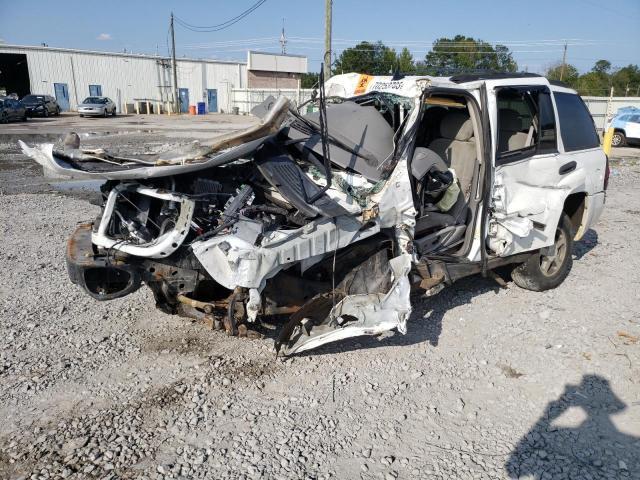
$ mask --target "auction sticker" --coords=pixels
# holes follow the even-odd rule
[[[357,95],[362,94],[366,91],[369,84],[374,78],[373,76],[364,74],[361,74],[359,77],[356,88],[355,87],[354,94]]]

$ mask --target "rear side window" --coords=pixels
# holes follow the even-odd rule
[[[568,93],[554,92],[554,96],[558,112],[562,141],[563,139],[564,148],[567,152],[598,147],[600,144],[593,120],[586,106],[582,100],[578,95]]]
[[[557,152],[556,139],[556,124],[549,89],[533,86],[515,87],[505,87],[497,90],[498,130],[497,160],[498,164],[502,164],[523,159],[535,155]]]

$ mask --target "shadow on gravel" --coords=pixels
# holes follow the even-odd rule
[[[588,478],[592,479],[609,478],[640,478],[640,438],[620,432],[612,422],[611,416],[628,408],[612,391],[608,380],[596,375],[585,375],[579,385],[566,385],[565,390],[559,398],[549,403],[542,416],[526,435],[519,442],[504,466],[510,478],[525,478],[533,480],[564,478]],[[585,418],[578,425],[568,427],[553,424],[572,407],[580,408]]]
[[[420,297],[412,298],[413,310],[407,324],[407,334],[403,335],[399,333],[390,332],[381,336],[364,336],[346,339],[342,341],[331,343],[308,352],[303,352],[297,355],[301,357],[341,353],[365,349],[396,346],[406,346],[426,342],[437,347],[442,330],[443,319],[446,313],[453,308],[467,304],[475,297],[491,291],[497,293],[500,288],[496,282],[490,279],[476,275],[457,281],[453,287],[446,288],[439,294],[430,298]]]
[[[584,235],[582,239],[574,244],[573,254],[575,260],[579,260],[597,246],[598,242],[598,234],[594,229],[589,229]]]

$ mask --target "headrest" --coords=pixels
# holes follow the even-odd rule
[[[498,113],[499,115],[499,129],[503,131],[514,132],[520,132],[522,129],[522,122],[517,111],[510,109],[500,109]]]
[[[443,159],[434,151],[430,149],[422,147],[417,147],[414,152],[411,163],[411,173],[416,179],[421,180],[426,174],[429,171],[433,168],[442,172],[447,172],[447,166]]]
[[[469,115],[465,113],[452,111],[446,114],[443,118],[440,124],[440,134],[442,138],[453,139],[461,141],[468,141],[473,135],[473,127]]]

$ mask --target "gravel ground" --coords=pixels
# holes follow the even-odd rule
[[[98,208],[78,198],[51,191],[33,168],[15,170],[15,176],[37,185],[32,189],[12,187],[9,172],[1,177],[0,228],[3,245],[0,254],[6,277],[0,288],[0,478],[153,479],[183,478],[382,479],[434,478],[439,479],[503,478],[558,479],[640,478],[640,261],[637,248],[640,234],[640,168],[634,160],[616,164],[603,219],[575,247],[573,272],[560,288],[546,293],[527,292],[509,282],[507,288],[477,276],[465,279],[433,298],[416,300],[407,335],[353,339],[289,359],[275,359],[271,340],[234,339],[195,323],[155,311],[151,293],[143,289],[127,297],[106,303],[95,302],[68,281],[64,264],[65,241],[76,223],[95,216]],[[24,158],[10,148],[0,149],[0,172],[7,172]]]

